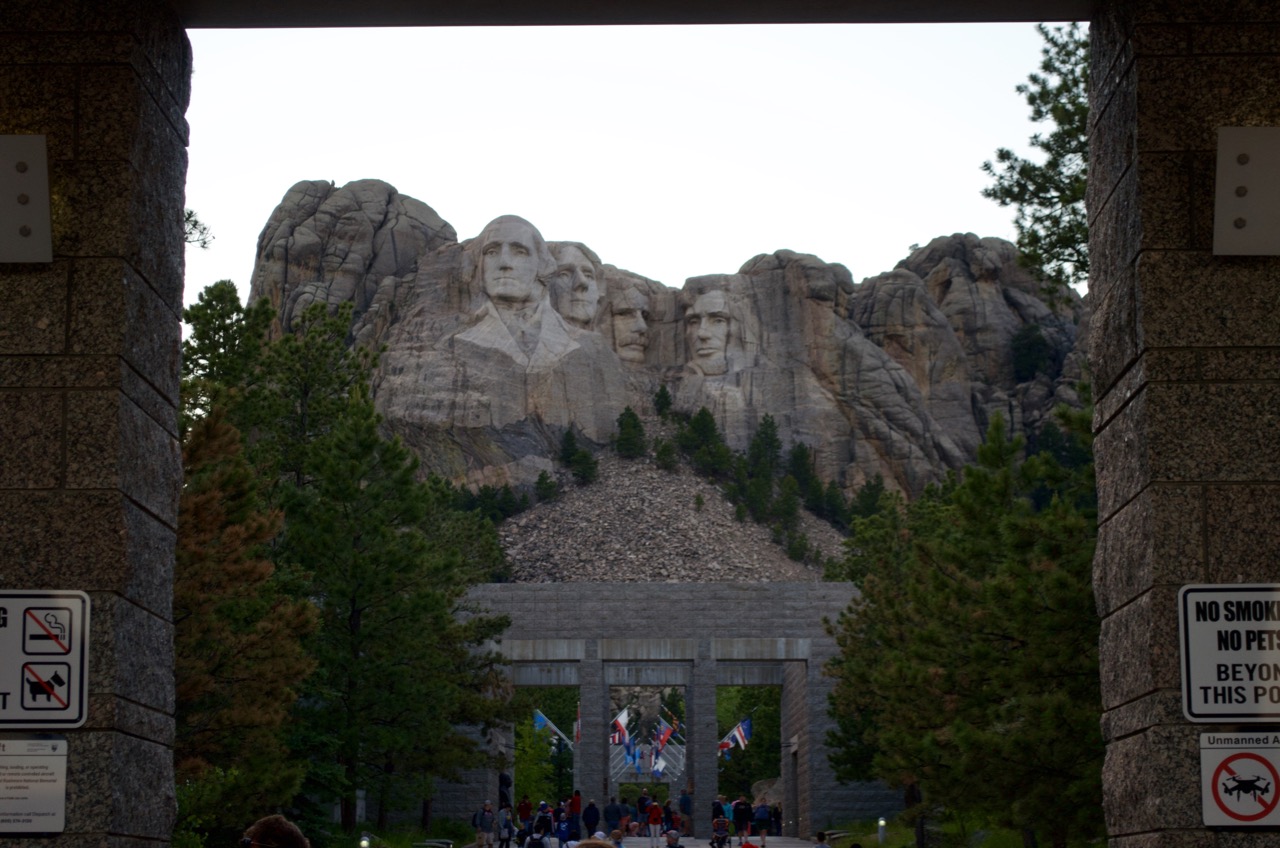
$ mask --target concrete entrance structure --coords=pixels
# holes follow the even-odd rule
[[[0,134],[47,134],[53,195],[54,262],[40,265],[0,265],[0,544],[6,588],[86,589],[94,600],[90,716],[85,728],[71,734],[68,822],[57,846],[132,845],[166,838],[172,818],[170,588],[179,469],[175,421],[181,284],[181,221],[190,54],[182,26],[271,26],[772,21],[932,21],[1093,19],[1093,107],[1090,200],[1097,457],[1102,519],[1094,579],[1101,611],[1108,828],[1117,845],[1202,845],[1218,839],[1201,825],[1195,742],[1200,730],[1179,713],[1174,594],[1182,583],[1280,581],[1280,353],[1280,258],[1211,256],[1214,131],[1219,126],[1280,125],[1280,7],[1270,0],[846,0],[579,3],[573,0],[439,4],[398,0],[9,0],[0,6]],[[1258,846],[1273,836],[1232,835],[1232,846]],[[0,227],[12,224],[10,198],[0,198]]]
[[[823,753],[826,733],[835,726],[825,712],[832,682],[823,676],[823,665],[838,649],[823,627],[823,618],[835,619],[853,598],[852,586],[838,583],[707,584],[664,584],[655,593],[635,583],[575,583],[567,584],[501,584],[478,587],[469,595],[472,603],[513,620],[499,647],[511,664],[511,676],[516,686],[574,686],[580,688],[582,739],[575,752],[575,787],[602,806],[618,787],[607,783],[610,686],[680,686],[685,688],[687,775],[673,787],[673,796],[688,783],[694,800],[696,834],[709,836],[709,811],[717,790],[716,686],[765,685],[782,686],[782,762],[784,834],[804,836],[855,818],[872,818],[901,809],[901,795],[878,784],[840,786]],[[434,801],[437,814],[465,818],[480,800],[498,795],[497,772],[475,771],[462,783],[442,790]]]

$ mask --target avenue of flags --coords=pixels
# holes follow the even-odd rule
[[[630,707],[623,707],[611,722],[610,744],[623,748],[623,762],[641,775],[646,767],[656,777],[662,777],[668,766],[668,758],[664,756],[673,740],[679,743],[682,761],[685,738],[681,732],[682,722],[663,705],[657,721],[651,732],[646,751],[641,750],[643,741],[632,735],[628,728],[631,716]],[[745,750],[752,734],[751,718],[747,717],[738,722],[718,744],[717,755],[730,759],[729,750],[735,746]],[[534,729],[549,729],[563,740],[571,751],[581,739],[581,709],[580,704],[574,724],[574,736],[572,740],[560,730],[538,708],[533,711]]]

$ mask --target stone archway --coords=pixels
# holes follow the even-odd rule
[[[512,681],[518,686],[579,686],[583,736],[576,753],[576,785],[587,798],[607,798],[606,775],[610,685],[682,685],[686,692],[686,774],[692,786],[697,836],[709,828],[709,810],[717,789],[716,686],[775,685],[782,686],[782,759],[795,767],[783,769],[784,795],[794,803],[784,813],[787,835],[805,835],[857,818],[872,818],[901,809],[900,795],[879,784],[839,785],[825,755],[825,735],[835,726],[827,714],[827,698],[833,687],[822,667],[839,650],[822,623],[837,618],[854,595],[849,583],[671,583],[646,591],[643,603],[637,602],[637,583],[559,583],[555,584],[490,584],[473,589],[468,601],[512,621],[498,648],[510,663]],[[498,794],[497,772],[475,769],[462,783],[440,790],[433,807],[441,815],[463,817],[481,800]]]

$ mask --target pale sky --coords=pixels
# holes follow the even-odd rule
[[[215,233],[211,250],[187,250],[186,301],[217,279],[232,278],[246,297],[260,230],[288,188],[301,179],[380,179],[433,207],[465,240],[501,213],[525,216],[550,240],[578,240],[595,249],[603,261],[677,287],[690,275],[733,272],[754,255],[787,248],[847,265],[856,280],[891,269],[914,244],[959,231],[1013,239],[1012,214],[979,194],[990,181],[979,168],[1002,145],[1030,154],[1028,108],[1015,89],[1040,62],[1041,39],[1032,24],[657,27],[455,28],[331,30],[190,31],[194,61],[187,203]]]

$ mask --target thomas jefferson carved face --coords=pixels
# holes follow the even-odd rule
[[[499,218],[486,227],[480,236],[481,272],[485,292],[497,305],[514,308],[530,305],[541,297],[543,289],[538,277],[539,263],[535,230],[525,221],[505,218]]]
[[[729,340],[730,318],[724,291],[711,291],[698,296],[685,315],[686,338],[690,355],[690,363],[707,376],[721,375],[727,371],[726,354]]]
[[[555,308],[568,322],[587,329],[593,321],[600,298],[596,268],[588,257],[576,247],[566,245],[557,254],[558,267],[555,287]]]
[[[615,350],[622,361],[637,363],[644,363],[648,343],[647,328],[647,320],[649,316],[649,302],[647,297],[635,288],[627,288],[611,302],[611,316]]]

